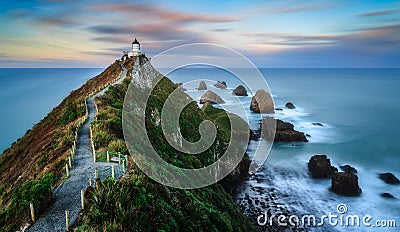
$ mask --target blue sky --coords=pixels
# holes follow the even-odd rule
[[[137,37],[141,43],[143,51],[151,57],[166,49],[179,45],[196,42],[221,44],[237,50],[254,62],[259,67],[265,68],[288,67],[298,68],[321,67],[350,68],[357,67],[400,67],[400,1],[299,1],[295,0],[283,1],[151,1],[77,1],[60,0],[16,1],[2,0],[0,4],[0,67],[104,67],[120,57],[123,50],[128,50],[133,38]]]

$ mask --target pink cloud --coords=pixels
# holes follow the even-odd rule
[[[213,15],[174,11],[157,6],[142,4],[132,4],[108,4],[98,5],[87,7],[87,9],[95,11],[114,11],[126,13],[133,13],[140,14],[146,16],[150,16],[154,19],[155,18],[161,19],[167,21],[172,21],[184,23],[192,22],[205,23],[220,23],[238,21],[239,19],[238,17],[230,16],[217,16]]]

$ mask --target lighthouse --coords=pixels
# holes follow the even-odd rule
[[[122,61],[126,61],[129,57],[130,58],[141,55],[140,45],[139,41],[135,38],[135,39],[132,43],[132,47],[131,51],[124,51],[121,59]]]
[[[140,49],[140,45],[139,41],[137,41],[136,37],[135,39],[132,43],[132,50],[128,52],[128,57],[131,57],[129,58],[140,55],[141,53]]]

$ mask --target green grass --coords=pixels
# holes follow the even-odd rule
[[[24,184],[14,189],[10,206],[6,210],[1,213],[1,220],[10,221],[18,215],[28,212],[29,208],[29,204],[32,203],[36,212],[42,210],[51,199],[52,195],[52,186],[56,180],[56,176],[53,174],[47,174],[39,179],[25,182]],[[0,231],[11,231],[15,229],[15,224],[9,222],[6,226],[1,228]]]
[[[83,100],[77,100],[73,102],[68,102],[67,107],[62,116],[58,121],[57,119],[56,125],[66,125],[71,122],[72,122],[79,117],[85,114],[86,110]]]
[[[105,180],[89,194],[89,206],[84,210],[81,224],[76,231],[257,231],[255,227],[242,213],[219,183],[196,190],[185,190],[166,187],[154,181],[133,166],[126,177],[117,181],[110,179]],[[155,87],[146,107],[146,125],[148,137],[156,151],[168,162],[176,166],[187,168],[200,168],[213,162],[214,151],[219,155],[223,154],[230,140],[230,124],[225,111],[210,107],[203,112],[194,101],[184,109],[179,118],[181,132],[184,138],[193,142],[201,138],[197,128],[201,122],[207,119],[218,125],[217,138],[209,150],[197,155],[183,154],[169,145],[163,133],[161,126],[156,123],[158,115],[151,114],[155,112],[162,112],[163,105],[170,93],[179,85],[173,84],[168,78],[163,78],[159,84]],[[100,135],[95,141],[97,149],[117,150],[126,149],[123,142],[123,137],[118,134],[122,132],[120,108],[129,83],[127,82],[109,89],[102,97],[96,99],[99,109],[97,120],[93,125],[94,134],[99,133],[108,133],[111,138],[103,139]],[[167,115],[167,118],[177,115]]]
[[[185,190],[169,188],[154,182],[141,173],[135,171],[131,171],[131,178],[120,181],[116,181],[112,179],[108,179],[104,181],[92,191],[90,199],[89,206],[84,212],[83,226],[82,224],[79,230],[84,231],[90,228],[94,231],[107,231],[111,228],[115,231],[255,231],[256,229],[245,218],[230,198],[224,191],[220,185],[216,184],[205,188],[194,190]]]
[[[130,79],[126,78],[121,84],[114,86],[110,86],[108,90],[101,96],[95,99],[95,103],[97,104],[99,110],[95,121],[93,121],[91,125],[93,134],[93,139],[96,151],[111,151],[120,152],[124,154],[128,153],[127,149],[123,140],[122,121],[122,110],[125,93],[130,83]]]

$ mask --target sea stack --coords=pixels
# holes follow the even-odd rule
[[[274,105],[273,100],[270,94],[264,90],[260,89],[262,90],[258,90],[253,98],[252,98],[250,106],[250,110],[256,113],[262,113],[273,114],[274,112]]]
[[[234,91],[233,89],[233,94],[237,96],[248,96],[247,92],[244,86],[242,85],[240,85],[236,87]]]
[[[217,88],[224,89],[228,88],[227,87],[226,82],[225,81],[219,82],[221,81],[216,81],[218,82],[213,85]]]
[[[200,104],[206,104],[204,103],[215,104],[221,104],[225,103],[222,99],[222,98],[212,91],[210,90],[209,90],[201,97],[200,102]]]
[[[351,172],[334,172],[332,180],[332,184],[331,189],[334,193],[345,196],[356,196],[361,195],[362,191],[358,184],[358,176]]]
[[[307,138],[303,132],[297,131],[294,129],[294,125],[290,123],[282,121],[283,120],[272,118],[274,117],[266,117],[261,120],[262,134],[262,138],[268,141],[281,142],[308,142]]]
[[[201,81],[199,85],[198,90],[207,90],[207,86],[205,82],[206,81]]]
[[[331,165],[330,159],[325,155],[315,155],[310,158],[308,165],[308,168],[312,176],[312,178],[319,179],[329,178],[333,176],[334,172],[337,172],[337,169]]]

